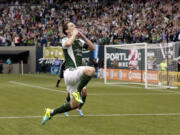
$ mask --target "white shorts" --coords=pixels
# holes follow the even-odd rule
[[[70,69],[66,69],[64,72],[64,79],[67,89],[68,93],[70,94],[70,98],[72,98],[72,94],[73,92],[77,92],[77,88],[81,80],[81,76],[82,77],[85,66],[81,66],[79,67]]]

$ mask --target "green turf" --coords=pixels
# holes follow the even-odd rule
[[[55,87],[57,76],[46,74],[34,75],[30,74],[22,75],[0,74],[0,135],[180,135],[180,109],[179,105],[180,101],[180,89],[174,90],[170,90],[179,92],[175,94],[165,90],[164,91],[152,90],[147,90],[140,88],[131,88],[114,85],[104,85],[102,80],[92,79],[87,88],[88,95],[86,104],[84,105],[83,110],[85,117],[80,117],[76,111],[70,112],[71,117],[65,117],[63,113],[49,121],[43,126],[41,125],[42,115],[43,117],[45,107],[55,108],[63,104],[65,99],[66,94],[60,91],[65,91],[66,89],[63,80],[58,88]],[[175,116],[170,114],[175,113]],[[42,88],[49,88],[48,90]],[[38,116],[32,118],[31,116]],[[160,114],[158,115],[152,115],[154,114]],[[27,116],[30,116],[28,119]],[[59,91],[52,91],[57,90]]]

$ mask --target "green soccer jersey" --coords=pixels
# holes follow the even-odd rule
[[[80,39],[76,39],[73,44],[72,46],[68,47],[65,46],[65,42],[69,39],[66,37],[62,39],[62,46],[64,54],[64,55],[66,62],[65,68],[67,69],[70,68],[75,68],[79,66],[82,66],[82,50],[85,43],[84,41]]]

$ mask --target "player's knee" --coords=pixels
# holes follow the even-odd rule
[[[70,103],[71,109],[75,109],[79,107],[80,104],[76,102],[72,102]]]
[[[78,105],[75,105],[71,106],[71,109],[76,109],[80,106]]]
[[[93,67],[91,67],[91,72],[93,76],[95,73],[95,68]]]
[[[93,76],[95,72],[95,68],[93,67],[88,67],[87,69],[87,73],[86,71],[87,75],[92,76]]]

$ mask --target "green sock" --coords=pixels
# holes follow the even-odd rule
[[[90,80],[91,80],[92,76],[90,76],[83,74],[79,85],[78,84],[78,88],[77,88],[79,93],[81,93],[82,89],[87,85]]]
[[[58,108],[54,109],[54,110],[51,114],[51,116],[53,116],[59,113],[62,113],[67,112],[71,110],[70,103],[67,103]]]
[[[79,109],[81,109],[84,104],[86,100],[86,96],[84,96],[82,97],[83,103],[80,104]]]

